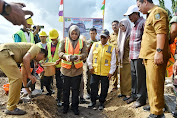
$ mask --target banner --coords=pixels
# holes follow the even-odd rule
[[[77,25],[79,28],[82,36],[83,35],[85,36],[87,40],[90,38],[89,32],[90,28],[94,28],[93,27],[97,29],[97,37],[95,38],[100,39],[99,36],[101,32],[103,29],[103,18],[78,18],[68,17],[64,17],[64,38],[69,36],[68,34],[69,28],[73,25]]]

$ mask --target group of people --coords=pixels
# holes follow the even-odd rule
[[[168,60],[170,57],[169,43],[173,43],[177,35],[177,15],[176,13],[170,22],[171,26],[170,34],[170,38],[168,37],[169,27],[168,15],[166,11],[158,6],[154,5],[153,0],[137,0],[137,5],[130,6],[124,16],[128,16],[129,20],[125,18],[119,21],[115,20],[112,23],[113,32],[111,35],[107,29],[103,30],[100,35],[100,40],[96,39],[97,31],[94,27],[90,29],[90,39],[86,41],[81,38],[79,27],[75,25],[71,26],[68,32],[68,36],[63,40],[59,40],[59,34],[55,28],[49,32],[49,40],[47,34],[43,30],[39,34],[40,43],[39,41],[35,46],[34,36],[39,32],[39,26],[32,32],[29,30],[33,24],[32,18],[24,19],[25,14],[33,15],[32,11],[25,11],[20,9],[26,5],[19,3],[8,4],[2,0],[0,0],[0,12],[4,17],[15,25],[25,25],[13,36],[15,43],[0,44],[0,67],[9,79],[10,87],[6,113],[10,115],[22,115],[27,112],[17,108],[18,101],[19,101],[22,82],[28,94],[31,94],[31,90],[27,87],[27,78],[31,80],[33,85],[36,81],[36,77],[29,71],[32,64],[35,69],[38,63],[51,62],[55,62],[56,73],[55,73],[57,92],[57,106],[63,106],[63,113],[66,114],[69,109],[69,103],[70,91],[72,91],[72,101],[71,108],[75,115],[79,115],[79,94],[82,101],[84,96],[80,94],[84,90],[81,86],[83,82],[83,64],[87,63],[87,96],[91,101],[87,108],[97,109],[96,100],[99,99],[99,110],[103,110],[109,87],[109,81],[113,79],[113,91],[118,90],[118,73],[120,77],[120,93],[117,97],[121,98],[129,104],[134,102],[132,108],[137,108],[145,105],[147,97],[148,95],[149,105],[143,108],[151,110],[148,118],[164,118],[163,108],[165,107],[164,94],[164,89],[165,73]],[[42,75],[41,84],[41,91],[45,85],[48,93],[45,95],[51,95],[54,93],[51,85],[53,80],[53,76],[46,76]],[[174,63],[174,75],[177,71],[177,62]],[[146,19],[140,16],[140,12],[147,15]],[[100,87],[101,91],[99,95],[98,92]],[[15,16],[18,11],[18,18]],[[130,20],[134,24],[131,26]],[[20,73],[19,66],[21,66],[21,71]]]

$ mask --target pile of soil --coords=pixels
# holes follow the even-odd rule
[[[6,108],[6,104],[8,97],[5,93],[2,87],[4,83],[5,84],[9,82],[7,77],[0,77],[0,118],[15,118],[13,117],[20,118],[79,118],[77,117],[84,118],[147,118],[150,113],[146,111],[145,110],[144,112],[142,107],[138,108],[132,108],[133,103],[129,104],[122,100],[122,98],[118,98],[117,95],[120,94],[120,90],[117,90],[113,92],[110,92],[112,89],[112,83],[110,82],[109,95],[108,93],[107,99],[105,103],[105,109],[102,111],[97,110],[89,109],[87,107],[90,102],[90,100],[89,100],[84,104],[80,104],[79,106],[80,114],[79,116],[75,116],[70,108],[67,114],[62,114],[62,107],[59,107],[55,104],[57,104],[56,100],[56,95],[55,78],[54,81],[54,85],[53,89],[55,90],[55,94],[51,96],[42,95],[32,99],[32,101],[28,103],[23,103],[18,105],[18,108],[22,109],[28,112],[26,113],[28,114],[21,116],[15,116],[5,115],[4,112]],[[173,118],[171,114],[166,112],[165,114],[166,118]],[[38,80],[36,84],[36,89],[40,89],[40,84]],[[167,88],[166,88],[169,93],[171,89]],[[46,91],[46,89],[44,93],[45,95]],[[97,107],[99,104],[98,102]],[[86,94],[86,89],[85,92]]]

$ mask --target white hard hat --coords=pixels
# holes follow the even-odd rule
[[[124,15],[125,16],[131,15],[131,14],[135,12],[139,12],[137,5],[133,5],[129,7],[127,11]]]

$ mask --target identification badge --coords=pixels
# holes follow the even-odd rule
[[[105,61],[105,64],[109,63],[108,62],[107,58]]]
[[[155,19],[158,20],[160,19],[160,14],[159,13],[155,15]]]

